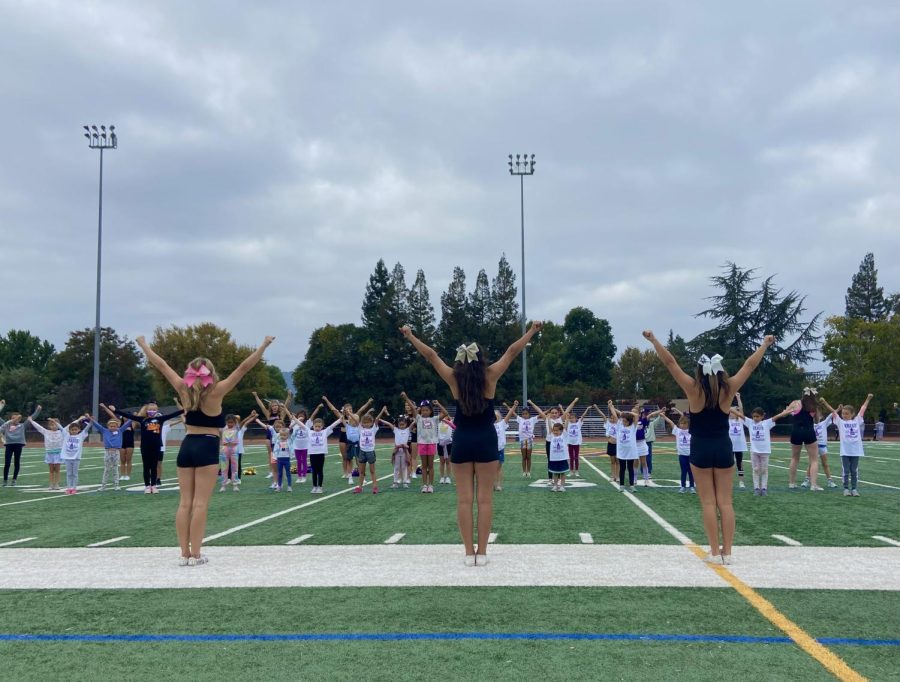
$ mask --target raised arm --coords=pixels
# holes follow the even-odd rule
[[[688,394],[694,390],[696,386],[694,378],[685,373],[669,350],[656,338],[654,333],[650,330],[644,330],[643,335],[653,346],[662,363],[669,372],[678,385]]]
[[[335,407],[327,397],[323,395],[322,399],[325,404],[332,412],[336,416],[339,421],[343,421],[344,417],[342,413]]]
[[[227,377],[216,384],[214,388],[220,395],[224,395],[233,389],[240,381],[253,367],[257,365],[262,358],[265,351],[276,338],[272,336],[266,336],[264,340],[258,348],[249,356]]]
[[[505,418],[504,416],[504,421],[508,424],[511,418],[516,415],[516,411],[519,405],[517,399],[513,404],[511,408],[508,409]]]
[[[268,414],[269,412],[268,406],[260,398],[257,392],[253,390],[252,394],[257,404],[260,409],[260,414]]]
[[[366,413],[366,411],[370,408],[375,399],[370,397],[356,412],[357,418],[361,418],[362,415]]]
[[[139,414],[134,414],[123,411],[118,409],[114,406],[110,406],[107,410],[111,415],[113,417],[121,417],[129,419],[139,424],[142,424],[144,418]],[[141,412],[144,408],[142,407]]]
[[[660,416],[663,418],[670,428],[670,430],[676,428],[676,424],[667,416],[668,415],[664,413]]]
[[[108,414],[110,418],[115,418],[117,415],[108,407],[105,404],[101,403],[98,405]]]
[[[770,418],[774,421],[778,421],[786,416],[795,412],[795,406],[794,402],[790,403],[784,410]]]
[[[31,424],[33,428],[43,435],[48,435],[48,430],[43,427],[31,418],[33,417],[28,417],[27,422]]]
[[[613,404],[612,400],[609,400],[607,405],[609,411],[610,417],[613,421],[618,422],[619,418],[619,414]]]
[[[453,374],[453,369],[444,362],[435,350],[417,338],[408,325],[404,325],[400,330],[403,335],[432,366],[443,380],[453,389],[455,386],[455,380]]]
[[[439,416],[441,420],[448,419],[450,418],[450,416],[446,409],[438,400],[434,400],[433,403],[435,405],[439,408]]]
[[[873,397],[873,394],[869,393],[859,411],[858,416],[859,418],[863,418],[866,411],[870,402]]]
[[[401,397],[404,401],[404,405],[412,412],[415,413],[417,412],[415,403],[411,400],[405,392],[401,392]]]
[[[819,399],[821,403],[825,406],[828,411],[834,415],[836,415],[837,411],[830,405],[824,397],[820,396],[819,395]]]
[[[737,393],[753,372],[761,362],[768,348],[774,344],[775,338],[771,335],[767,335],[759,347],[745,362],[741,369],[727,380],[731,390]]]
[[[542,411],[540,407],[533,402],[529,398],[528,403],[535,411],[539,417],[544,420],[548,419],[548,415]]]
[[[244,428],[257,419],[258,413],[254,410],[245,419],[240,422],[240,428]]]
[[[577,397],[573,399],[573,401],[562,411],[566,414],[570,413],[575,406],[579,401],[579,397]]]
[[[149,363],[157,369],[177,392],[180,393],[185,390],[186,386],[182,377],[166,363],[166,361],[153,350],[146,341],[144,336],[137,336],[136,342],[146,356]]]
[[[512,344],[508,348],[504,354],[498,360],[488,367],[487,372],[488,379],[495,382],[505,373],[514,359],[519,356],[536,333],[542,330],[543,321],[533,321],[525,334]]]
[[[741,414],[743,415],[744,411],[740,392],[739,391],[735,393],[735,397],[737,402],[737,411]]]

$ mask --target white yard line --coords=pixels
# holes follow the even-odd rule
[[[798,547],[803,544],[787,536],[778,534],[773,534],[770,536],[789,546],[794,546]]]
[[[891,545],[898,547],[900,547],[900,541],[898,541],[888,537],[880,535],[873,535],[872,538]]]
[[[100,547],[116,543],[130,538],[130,536],[121,536],[117,537],[87,545],[87,547],[91,548]]]
[[[498,544],[491,548],[491,563],[484,567],[464,567],[462,545],[398,545],[213,546],[208,549],[209,566],[178,568],[178,548],[12,548],[0,552],[0,589],[128,589],[138,586],[149,589],[183,588],[298,587],[346,587],[346,575],[367,575],[367,584],[373,587],[444,586],[520,586],[727,587],[713,570],[698,570],[699,559],[679,545],[606,545],[600,544],[528,545]],[[900,559],[899,548],[824,548],[773,546],[736,547],[737,564],[727,568],[753,587],[765,588],[881,590],[900,592],[900,573],[894,569]],[[135,576],[134,566],[141,566],[140,578]],[[260,566],[280,569],[260,571]]]
[[[397,544],[404,536],[405,538],[405,533],[396,533],[389,537],[384,543],[388,545],[393,544]]]
[[[582,544],[593,544],[594,540],[591,534],[582,532],[583,533],[579,533],[580,540]]]
[[[0,543],[0,547],[8,547],[19,544],[31,541],[36,539],[36,537],[27,537],[2,543]]]
[[[207,543],[226,536],[288,514],[298,510],[306,508],[337,496],[352,492],[353,488],[349,487],[338,492],[316,498],[306,503],[300,504],[260,518],[208,536],[203,539],[203,543]],[[393,472],[377,479],[379,481],[392,478]]]
[[[301,543],[308,539],[312,538],[315,535],[311,534],[304,534],[300,536],[289,541],[284,544],[289,545],[296,545]]]
[[[900,487],[872,482],[859,479],[859,483],[863,483],[868,485],[886,488],[896,490],[900,490]],[[778,468],[780,469],[789,470],[789,467],[777,465],[770,462],[770,467]],[[836,475],[832,477],[835,478],[836,482],[840,481],[840,475]],[[798,473],[803,473],[799,467],[798,468]],[[824,473],[820,472],[819,476],[824,476]]]

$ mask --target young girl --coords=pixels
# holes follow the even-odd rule
[[[410,436],[409,431],[409,423],[405,416],[401,416],[398,421],[396,426],[386,420],[379,418],[377,422],[393,431],[395,443],[391,458],[394,470],[392,489],[398,489],[402,481],[403,488],[409,488],[409,469],[407,464],[407,460],[409,456],[409,440]]]
[[[254,390],[252,394],[256,402],[260,409],[260,414],[266,423],[264,426],[274,426],[276,420],[280,419],[282,404],[276,400],[268,400],[264,402]],[[269,472],[266,477],[268,480],[275,477],[277,464],[274,458],[273,453],[272,434],[267,428],[267,452],[269,456]],[[286,405],[291,399],[291,393],[288,392],[285,402]]]
[[[321,405],[316,407],[311,416],[309,418],[305,410],[298,411],[295,417],[285,410],[285,416],[289,418],[292,430],[294,455],[297,463],[297,471],[299,483],[305,483],[308,472],[308,453],[310,441],[308,424],[310,423],[310,419],[315,419]]]
[[[565,477],[569,470],[567,436],[562,422],[553,423],[550,429],[550,437],[548,461],[548,474],[551,480],[550,491],[555,492],[565,492]]]
[[[438,446],[440,462],[440,484],[452,484],[451,473],[451,460],[453,432],[455,429],[455,423],[448,418],[442,420],[439,426],[438,433]],[[439,402],[435,401],[444,414],[446,410]]]
[[[71,423],[67,428],[67,434],[63,439],[61,459],[66,464],[67,482],[66,495],[73,495],[77,493],[78,479],[78,470],[82,456],[83,444],[89,433],[91,419],[89,415],[84,415],[81,420]]]
[[[324,460],[328,450],[328,438],[342,421],[338,419],[326,428],[321,418],[315,418],[313,422],[312,429],[309,433],[310,442],[309,449],[309,456],[312,473],[313,485],[311,493],[319,494],[323,493],[324,473]]]
[[[134,444],[134,424],[128,421],[127,426],[123,426],[123,432],[122,447],[120,451],[120,481],[128,481],[132,472]]]
[[[240,415],[234,415],[238,421],[239,427],[237,431],[237,471],[236,473],[238,484],[240,484],[242,477],[242,459],[244,452],[244,438],[248,428],[249,424],[253,422],[259,415],[254,409],[247,418],[241,420]],[[235,474],[232,471],[232,476]]]
[[[632,493],[636,492],[634,464],[638,459],[638,453],[636,443],[636,437],[638,413],[634,411],[628,412],[618,412],[610,399],[607,406],[612,419],[616,422],[617,446],[617,458],[619,462],[619,490],[624,492],[625,473],[627,468],[629,480],[629,489]]]
[[[576,478],[580,477],[580,448],[583,442],[582,430],[584,419],[587,415],[590,407],[579,417],[573,412],[569,412],[565,423],[567,440],[567,446],[569,461],[569,465],[572,477]]]
[[[277,492],[280,492],[280,485],[277,478],[279,469],[278,456],[279,458],[279,451],[276,447],[276,443],[282,430],[284,429],[284,423],[279,417],[271,426],[258,419],[256,421],[257,425],[264,429],[267,432],[272,448],[270,455],[270,460],[274,460],[276,468],[273,480],[269,487]]]
[[[67,430],[55,419],[48,420],[48,428],[43,427],[29,417],[28,422],[44,437],[45,461],[49,468],[49,490],[60,490],[59,483],[62,444]]]
[[[534,441],[534,433],[538,417],[532,417],[527,407],[522,410],[521,416],[516,417],[522,462],[522,476],[526,478],[531,478],[531,466]]]
[[[282,426],[273,441],[273,449],[277,463],[277,482],[275,491],[278,492],[282,491],[283,482],[286,478],[287,492],[293,492],[292,483],[291,465],[293,449],[290,429]]]
[[[438,433],[442,420],[450,416],[441,408],[440,416],[435,416],[431,402],[424,401],[420,404],[416,417],[416,445],[421,468],[423,481],[422,493],[433,493],[434,467],[434,458],[437,453]],[[401,395],[408,408],[416,406],[408,397],[404,391]]]
[[[237,417],[229,414],[226,418],[226,424],[221,433],[221,449],[220,454],[221,484],[218,492],[224,492],[228,483],[232,483],[234,492],[239,492],[240,480],[237,476],[239,465],[238,461],[239,429]]]
[[[732,410],[742,419],[750,434],[751,460],[753,476],[754,496],[767,496],[768,464],[771,453],[771,442],[770,433],[776,422],[791,412],[791,406],[769,419],[765,419],[765,411],[761,408],[755,408],[752,412],[752,420],[745,417],[744,413]]]
[[[821,413],[817,412],[817,421],[814,426],[817,442],[818,457],[824,473],[826,477],[826,483],[829,488],[836,488],[837,484],[833,480],[828,462],[828,450],[827,429],[833,422],[833,418],[830,412],[823,419]],[[805,480],[801,483],[801,487],[809,487],[810,483],[810,467],[808,464]],[[839,412],[842,406],[838,406]]]
[[[646,430],[651,421],[655,421],[658,416],[663,412],[660,410],[650,412],[648,408],[643,408],[641,411],[636,423],[636,427],[635,441],[639,459],[640,470],[645,487],[649,486],[650,476],[651,471],[650,464],[650,447],[646,440]]]
[[[25,442],[25,432],[26,424],[22,420],[22,414],[18,411],[11,411],[10,419],[0,424],[0,433],[5,441],[5,455],[3,475],[3,486],[8,486],[8,476],[11,462],[14,462],[12,485],[16,485],[21,463],[21,457]],[[42,408],[38,405],[30,419],[37,418]]]
[[[680,486],[679,493],[685,493],[689,481],[691,493],[696,494],[695,484],[693,474],[690,467],[690,445],[691,435],[689,430],[690,424],[689,418],[677,409],[673,408],[673,410],[679,417],[678,427],[665,413],[660,416],[668,423],[675,439],[681,472]]]
[[[105,451],[104,460],[104,470],[99,491],[105,490],[110,475],[112,475],[115,490],[119,490],[120,472],[120,450],[123,441],[124,427],[131,423],[127,419],[124,425],[117,419],[109,419],[106,427],[101,426],[93,416],[90,423],[101,434]]]
[[[816,491],[824,490],[818,485],[818,438],[815,431],[815,423],[818,410],[817,390],[806,386],[800,400],[794,401],[792,405],[792,411],[793,419],[790,439],[791,449],[791,458],[789,466],[789,488],[796,489],[796,478],[802,449],[806,450],[808,457],[811,485],[809,490]]]
[[[158,485],[162,486],[164,456],[165,456],[168,437],[171,430],[174,425],[184,423],[184,417],[179,417],[163,422],[161,430],[161,445],[156,478]],[[177,409],[184,411],[176,396],[174,401]]]
[[[591,405],[604,422],[605,432],[607,440],[606,453],[610,461],[610,466],[611,478],[614,482],[619,476],[619,465],[617,455],[617,424],[610,412],[609,416],[605,416],[596,404]]]
[[[846,404],[842,406],[840,415],[825,402],[826,407],[832,412],[832,418],[838,429],[840,440],[840,451],[843,470],[843,478],[844,496],[860,497],[857,487],[859,459],[864,456],[863,438],[864,430],[864,422],[863,418],[873,394],[869,393],[858,414],[856,414],[854,407]]]
[[[409,478],[415,480],[421,473],[421,468],[418,463],[418,442],[417,419],[417,413],[414,406],[404,405],[406,417],[410,432],[408,444],[409,452],[407,459],[407,464],[409,471]]]
[[[546,413],[541,410],[533,401],[529,400],[528,402],[538,415],[540,419],[544,421],[545,435],[545,448],[548,459],[548,465],[549,467],[550,445],[552,437],[552,426],[555,424],[563,424],[562,415],[564,411],[561,406],[557,407],[553,407]],[[566,411],[570,410],[578,400],[576,398]]]
[[[140,447],[142,462],[143,477],[145,485],[145,494],[154,494],[158,492],[158,483],[157,476],[162,445],[162,426],[165,422],[182,414],[181,410],[166,414],[160,414],[156,401],[150,401],[136,414],[128,413],[117,409],[112,405],[108,407],[101,403],[100,406],[113,418],[119,417],[130,420],[140,427],[141,442]]]
[[[744,474],[742,463],[744,454],[747,448],[747,444],[744,434],[744,422],[743,418],[737,415],[743,415],[743,408],[740,393],[736,393],[735,397],[737,402],[737,410],[732,410],[729,414],[729,436],[732,444],[732,448],[738,472],[739,482],[739,488],[743,489],[745,485],[743,480]]]
[[[371,411],[363,415],[360,424],[360,445],[358,457],[358,484],[352,493],[357,494],[362,493],[365,484],[366,466],[368,464],[371,482],[373,487],[373,495],[378,493],[377,479],[375,466],[376,460],[376,439],[379,428],[378,423],[382,415],[387,413],[387,407],[383,406],[377,417],[372,415]]]
[[[502,417],[499,409],[495,409],[495,429],[497,434],[498,452],[497,472],[493,487],[494,491],[502,491],[502,468],[505,461],[506,433],[507,434],[509,420],[516,414],[516,410],[519,404],[518,401],[514,401],[512,408],[508,409],[506,416]]]

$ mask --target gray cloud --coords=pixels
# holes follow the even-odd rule
[[[0,116],[7,132],[0,172],[0,227],[8,256],[1,272],[6,327],[26,327],[60,345],[68,330],[93,324],[97,160],[78,135],[81,123],[116,122],[122,147],[106,156],[103,322],[133,337],[161,325],[215,320],[248,344],[275,333],[271,359],[288,370],[302,358],[310,332],[326,322],[358,321],[362,290],[378,258],[426,270],[435,304],[455,265],[493,270],[502,250],[518,264],[518,184],[505,173],[506,153],[537,153],[537,174],[526,181],[529,314],[559,321],[572,305],[586,305],[611,321],[618,346],[640,345],[645,326],[691,335],[704,327],[693,315],[710,292],[706,280],[727,259],[777,275],[780,286],[808,293],[811,310],[841,313],[845,288],[865,251],[874,251],[885,287],[900,289],[898,224],[899,9],[891,2],[710,3],[517,3],[459,3],[434,7],[417,3],[268,3],[0,2],[0,42],[13,57],[0,72],[5,104]]]

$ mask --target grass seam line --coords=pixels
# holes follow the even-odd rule
[[[770,602],[728,570],[724,565],[704,564],[733,588],[762,615],[791,639],[803,650],[832,674],[843,682],[862,682],[867,679],[854,670],[836,654],[821,644],[798,625],[785,616]],[[628,498],[677,539],[684,538],[683,544],[703,562],[707,553],[695,543],[629,492],[624,494]],[[610,478],[592,463],[585,461],[606,480],[611,482]]]

